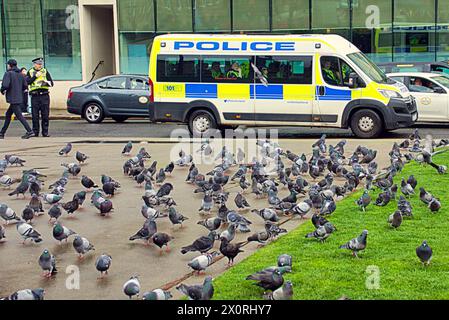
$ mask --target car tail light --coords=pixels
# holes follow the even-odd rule
[[[150,93],[149,91],[150,96],[149,97],[150,103],[154,103],[154,86],[153,82],[150,77],[149,80],[149,87]]]
[[[68,100],[70,100],[73,96],[73,91],[71,90],[69,90],[68,95]]]

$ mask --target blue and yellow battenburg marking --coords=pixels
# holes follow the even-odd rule
[[[329,101],[350,101],[352,98],[351,90],[345,89],[340,89],[325,87],[324,95],[319,96],[319,86],[309,85],[290,85],[274,84],[266,86],[257,84],[198,84],[194,83],[164,84],[157,83],[155,88],[158,96],[162,98],[177,98],[200,99],[241,99],[252,100],[256,99],[261,100],[312,100],[316,97],[318,100]]]

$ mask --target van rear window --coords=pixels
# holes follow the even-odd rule
[[[200,82],[200,60],[198,56],[178,55],[159,55],[157,62],[157,82]]]

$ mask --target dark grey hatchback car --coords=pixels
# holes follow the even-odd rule
[[[83,118],[90,123],[100,123],[106,118],[110,117],[117,122],[123,122],[132,117],[138,117],[147,118],[150,99],[150,89],[148,77],[136,75],[115,75],[98,79],[82,86],[71,88],[68,95],[67,104],[67,109],[69,113],[80,115]]]

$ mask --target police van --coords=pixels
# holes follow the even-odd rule
[[[386,131],[412,125],[418,119],[415,101],[404,85],[390,79],[372,62],[352,44],[339,35],[233,35],[171,34],[159,36],[154,39],[150,60],[150,120],[154,122],[174,122],[187,123],[192,134],[197,135],[220,129],[235,128],[240,125],[251,126],[297,126],[351,128],[356,137],[365,138],[376,137]]]

